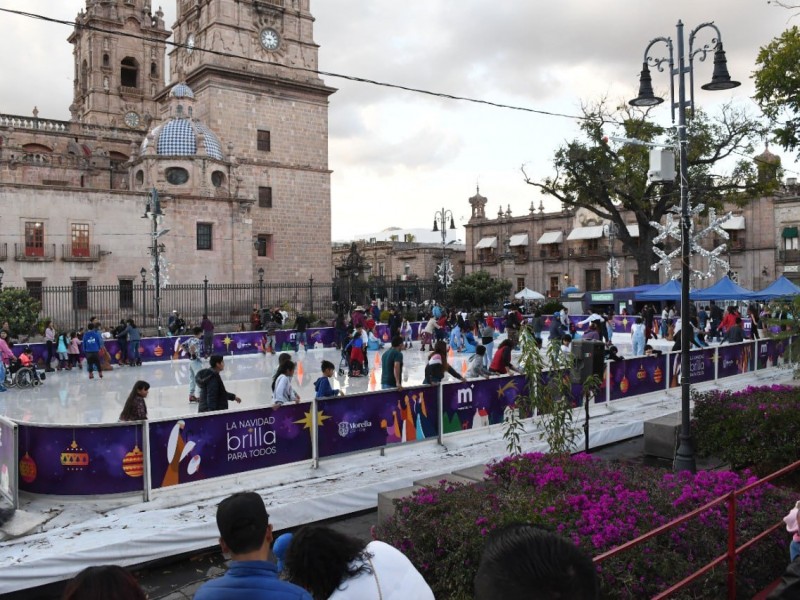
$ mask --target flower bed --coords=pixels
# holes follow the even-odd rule
[[[400,548],[425,576],[437,598],[457,600],[472,598],[472,584],[486,534],[492,529],[509,522],[522,521],[547,527],[572,540],[590,556],[596,556],[756,479],[748,473],[712,472],[673,474],[654,469],[604,462],[587,455],[564,457],[529,453],[497,462],[487,470],[488,482],[470,486],[446,484],[418,491],[413,497],[398,501],[396,515],[376,530],[377,537]],[[598,565],[603,598],[649,598],[725,552],[727,536],[727,514],[724,506],[708,510],[695,519],[631,551]],[[739,559],[739,597],[749,597],[772,581],[788,562],[788,536],[778,532],[752,548]],[[737,535],[740,544],[779,521],[794,502],[785,492],[765,485],[738,499]],[[725,585],[724,568],[719,568],[692,586],[683,598],[718,598]]]
[[[736,392],[723,392],[717,391],[694,394],[695,405],[692,426],[698,454],[718,456],[735,469],[747,467],[764,476],[800,459],[800,446],[797,442],[800,437],[800,388],[788,386],[775,386],[752,387]]]

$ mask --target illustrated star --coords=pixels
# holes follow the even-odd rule
[[[312,416],[311,411],[304,413],[304,418],[293,422],[295,423],[304,425],[303,429],[311,429],[313,425]],[[317,426],[323,426],[323,421],[332,418],[332,416],[324,415],[322,410],[317,412]]]

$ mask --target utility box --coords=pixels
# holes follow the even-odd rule
[[[603,378],[605,369],[605,344],[601,341],[580,339],[572,341],[572,353],[575,359],[572,374],[572,380],[576,383],[582,383],[591,376],[596,375]]]
[[[649,162],[648,179],[651,183],[656,182],[669,182],[674,181],[676,177],[675,160],[675,156],[673,152],[669,150],[657,149],[651,149],[649,155]]]

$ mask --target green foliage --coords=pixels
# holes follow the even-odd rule
[[[678,182],[652,183],[648,181],[649,149],[643,146],[626,144],[612,145],[603,140],[610,135],[662,143],[670,141],[667,130],[649,121],[649,112],[625,106],[611,109],[603,101],[584,108],[586,120],[581,123],[582,136],[559,148],[554,157],[555,175],[539,182],[531,180],[524,172],[526,182],[560,201],[566,209],[585,208],[601,219],[614,222],[618,227],[618,237],[626,251],[635,256],[641,281],[658,283],[658,273],[649,269],[653,261],[652,242],[657,233],[649,222],[660,222],[666,213],[680,202]],[[757,197],[761,190],[752,161],[745,157],[753,153],[752,141],[763,139],[765,130],[760,123],[741,110],[724,106],[719,117],[712,119],[698,110],[688,124],[689,195],[709,206],[716,206],[724,200],[740,201]],[[624,214],[627,210],[633,213],[639,228],[639,237],[631,237]],[[733,163],[726,174],[722,174],[719,161],[744,154],[745,158]]]
[[[672,474],[645,467],[604,462],[587,455],[576,456],[528,454],[508,458],[487,468],[487,480],[477,485],[442,484],[415,492],[412,497],[396,501],[396,514],[376,529],[376,536],[400,549],[423,575],[439,600],[465,600],[473,597],[473,582],[486,536],[495,528],[514,522],[524,522],[545,527],[572,541],[591,557],[635,538],[754,480],[748,476],[724,471]],[[651,598],[726,551],[727,513],[723,506],[706,510],[684,524],[646,544],[604,562],[598,568],[602,597],[612,599]],[[737,562],[737,597],[749,598],[770,583],[786,566],[789,537],[779,530],[742,554]],[[794,504],[795,498],[784,491],[766,486],[740,496],[737,502],[737,537],[741,544],[770,527]],[[725,566],[706,575],[675,598],[718,598],[725,593]]]
[[[26,289],[6,288],[0,292],[0,323],[8,320],[12,336],[29,335],[34,332],[35,327],[39,319],[39,313],[41,309],[41,304],[30,296]]]
[[[564,307],[560,301],[556,300],[550,300],[543,304],[539,308],[540,312],[544,315],[551,315],[558,311],[562,310]]]
[[[773,132],[776,140],[783,148],[790,150],[800,150],[800,97],[797,92],[800,87],[800,29],[795,25],[760,49],[756,62],[757,67],[753,75],[756,89],[755,98],[765,113],[776,126]]]
[[[450,300],[454,305],[470,309],[481,309],[490,307],[503,301],[510,293],[512,286],[511,281],[495,279],[487,271],[477,271],[455,280],[448,289]]]
[[[749,387],[739,392],[713,391],[695,394],[692,427],[699,455],[719,457],[734,468],[751,468],[763,477],[800,459],[800,446],[796,443],[800,436],[800,388],[778,385],[769,387]]]

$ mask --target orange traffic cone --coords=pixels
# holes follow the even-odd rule
[[[374,369],[370,371],[370,375],[369,388],[372,391],[376,389],[377,383],[375,374],[375,370]]]
[[[454,357],[454,352],[452,347],[450,347],[448,354],[448,358],[452,360]]]
[[[297,366],[297,376],[299,384],[302,386],[302,384],[304,373],[303,363],[299,362]]]
[[[381,365],[381,358],[378,352],[375,353],[375,358],[374,363],[375,367],[379,368]]]
[[[462,376],[466,376],[467,370],[468,372],[467,361],[463,359],[461,369]]]

